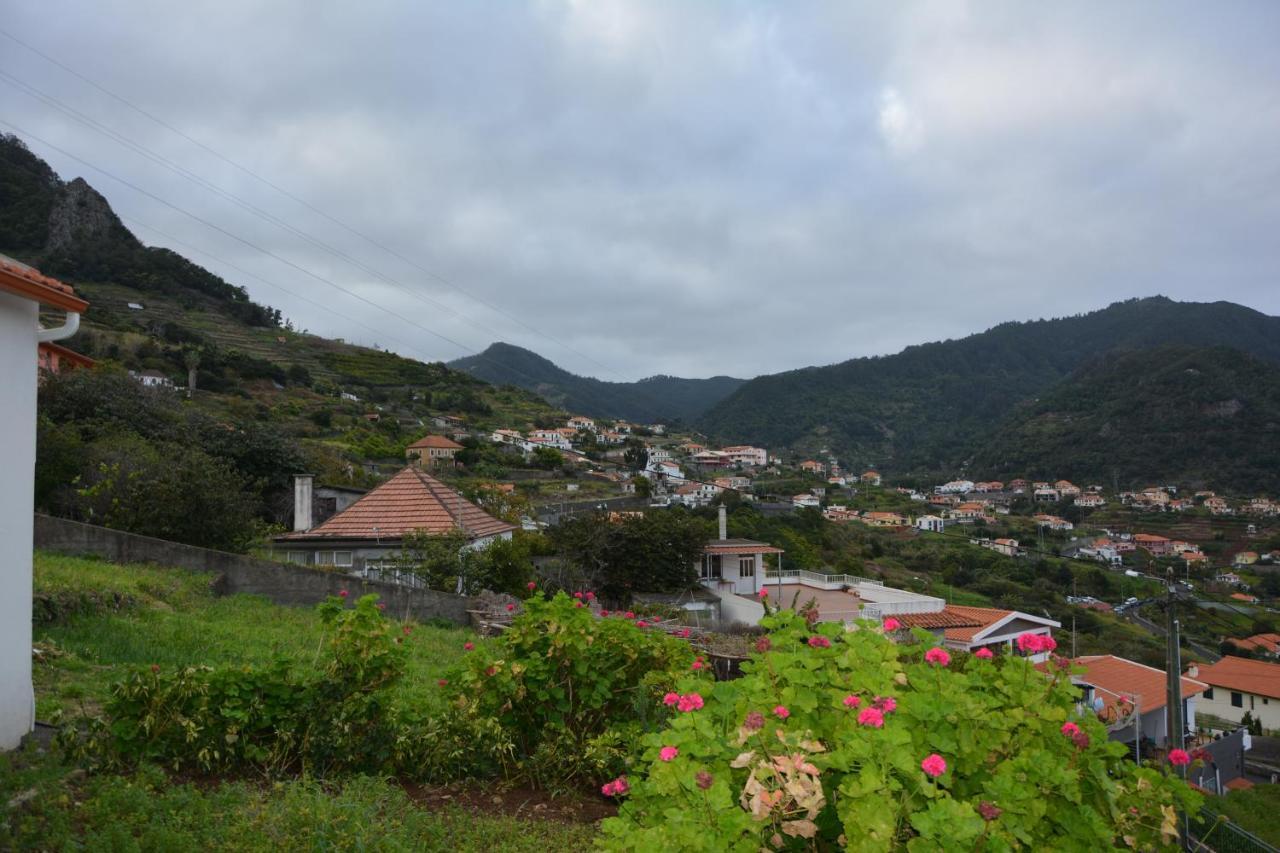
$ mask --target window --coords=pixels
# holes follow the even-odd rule
[[[1231,703],[1232,707],[1243,708],[1243,698],[1241,693],[1233,691],[1231,694]]]
[[[1206,701],[1212,701],[1214,697],[1212,687],[1209,687],[1204,691],[1203,696]]]
[[[297,551],[290,551],[286,553],[286,559],[289,563],[305,565],[307,562],[307,555],[305,552]]]
[[[721,569],[719,560],[717,555],[708,554],[704,556],[700,571],[700,578],[704,580],[711,579],[719,579],[721,576]]]
[[[749,557],[743,557],[739,559],[739,576],[743,578],[755,577],[756,561],[754,556]]]
[[[334,562],[334,553],[330,551],[317,551],[315,554],[315,564],[321,566],[332,566]]]
[[[333,554],[333,565],[340,567],[349,567],[353,566],[352,551],[335,551]]]

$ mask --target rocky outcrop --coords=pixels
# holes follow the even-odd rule
[[[78,243],[90,243],[109,238],[118,239],[124,236],[133,241],[131,235],[116,216],[105,198],[95,190],[82,178],[77,177],[63,187],[50,213],[47,252],[54,253],[65,250]]]

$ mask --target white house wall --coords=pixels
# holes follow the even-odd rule
[[[6,487],[0,491],[0,570],[4,594],[0,596],[0,749],[14,749],[34,725],[34,698],[32,684],[32,567],[33,511],[36,422],[37,342],[35,337],[38,315],[35,301],[0,292],[0,397],[5,411],[0,420],[0,469],[6,477]]]

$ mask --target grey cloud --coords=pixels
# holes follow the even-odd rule
[[[198,188],[2,84],[0,115],[388,308],[375,311],[32,142],[63,175],[85,174],[124,213],[335,309],[340,317],[195,256],[311,330],[446,360],[466,352],[403,321],[405,316],[476,351],[498,338],[527,346],[576,371],[616,379],[656,373],[750,375],[895,350],[911,343],[974,332],[1004,320],[1072,313],[1159,291],[1179,299],[1230,299],[1280,314],[1275,233],[1280,215],[1280,60],[1273,48],[1280,10],[1264,2],[1219,6],[1143,3],[1071,8],[1013,3],[819,4],[594,2],[332,4],[227,2],[102,4],[14,0],[2,26],[502,311],[472,302],[7,42],[0,66],[445,307],[423,302]],[[522,324],[569,343],[568,351]]]

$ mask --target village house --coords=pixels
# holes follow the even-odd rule
[[[792,496],[792,504],[794,508],[816,508],[820,507],[821,503],[820,499],[815,495],[811,493],[803,493]]]
[[[507,443],[520,445],[525,442],[523,434],[518,431],[509,429],[497,429],[491,435],[491,440],[495,443]]]
[[[172,390],[176,388],[174,381],[167,375],[159,371],[152,369],[140,371],[129,370],[129,375],[145,387]]]
[[[669,461],[673,459],[672,453],[667,448],[656,446],[647,446],[649,462],[653,463]]]
[[[923,515],[916,518],[914,525],[917,529],[926,532],[941,533],[945,530],[946,522],[942,517],[934,515]]]
[[[806,473],[817,474],[824,474],[826,470],[826,466],[822,463],[814,460],[805,460],[800,463],[799,468]]]
[[[966,494],[974,490],[975,482],[966,480],[953,480],[935,488],[936,494],[947,495],[955,495]]]
[[[1256,564],[1259,559],[1258,553],[1253,551],[1240,551],[1235,554],[1232,561],[1232,565],[1237,568],[1250,566]]]
[[[72,288],[0,254],[0,396],[5,414],[0,420],[0,468],[5,474],[7,487],[0,491],[0,565],[4,565],[5,595],[0,596],[0,750],[13,750],[34,727],[35,703],[32,681],[32,628],[33,538],[39,345],[67,339],[78,331],[81,313],[89,306]],[[41,307],[65,312],[64,324],[50,328],[40,327]]]
[[[1035,487],[1033,494],[1033,500],[1039,502],[1057,502],[1062,498],[1060,493],[1056,488],[1047,485]]]
[[[467,547],[484,548],[498,539],[509,539],[516,526],[494,517],[418,467],[408,466],[324,522],[314,525],[312,478],[308,474],[295,478],[294,532],[273,537],[273,547],[287,562],[327,567],[370,578],[415,583],[406,566],[405,539],[413,534],[440,535],[461,531],[468,541]]]
[[[1203,506],[1208,509],[1211,514],[1216,516],[1229,515],[1234,514],[1234,511],[1224,498],[1214,496],[1207,499],[1203,502]]]
[[[685,454],[691,456],[709,449],[703,445],[693,442],[687,442],[679,446],[679,449]]]
[[[556,430],[534,430],[529,434],[528,441],[535,445],[549,447],[560,450],[569,450],[573,448],[570,439]]]
[[[1025,479],[1020,478],[1016,478],[1008,482],[1007,487],[1009,491],[1015,494],[1023,494],[1027,491],[1028,483]]]
[[[1172,553],[1172,540],[1166,537],[1152,534],[1138,533],[1133,536],[1133,541],[1136,547],[1144,549],[1153,556],[1158,557],[1166,556]]]
[[[46,375],[56,375],[80,368],[92,368],[96,362],[92,359],[60,344],[49,341],[41,341],[38,347],[37,367],[41,380]]]
[[[1239,592],[1233,593],[1228,597],[1236,601],[1249,604],[1255,604],[1259,602],[1259,600],[1256,596],[1246,593]]]
[[[658,424],[656,423],[647,425],[647,429],[655,435],[664,435],[666,431],[666,426],[663,424]]]
[[[905,614],[897,617],[904,626],[923,628],[942,641],[944,647],[973,653],[982,648],[997,652],[1027,657],[1034,662],[1047,660],[1049,652],[1024,653],[1017,648],[1017,638],[1025,633],[1047,636],[1052,636],[1053,629],[1061,627],[1060,623],[1050,619],[1017,611],[947,604],[937,612]]]
[[[824,517],[833,522],[842,523],[860,519],[860,514],[856,511],[846,506],[836,505],[832,505],[823,510]]]
[[[1254,515],[1267,516],[1271,516],[1280,515],[1280,504],[1265,497],[1258,497],[1251,500],[1247,508],[1247,512]]]
[[[691,462],[703,468],[726,468],[732,465],[731,459],[725,454],[719,451],[709,450],[705,450],[691,455]]]
[[[1242,651],[1262,655],[1273,658],[1280,658],[1280,634],[1274,633],[1259,633],[1246,638],[1229,638],[1228,641]]]
[[[679,503],[692,508],[707,506],[721,493],[722,489],[715,485],[707,483],[687,483],[676,488],[670,500],[674,503]]]
[[[1241,585],[1241,578],[1233,572],[1220,572],[1215,577],[1215,582],[1236,586]]]
[[[953,508],[948,515],[949,520],[962,524],[971,524],[988,519],[987,507],[984,503],[976,502],[964,502]]]
[[[455,456],[459,450],[464,450],[463,446],[443,436],[435,435],[428,435],[409,445],[406,449],[406,459],[412,464],[434,467],[452,466],[456,465]]]
[[[1034,516],[1036,526],[1056,531],[1069,531],[1074,528],[1074,524],[1067,520],[1057,516],[1045,514],[1038,514]]]
[[[927,503],[931,506],[945,508],[959,505],[962,501],[959,495],[953,494],[934,494],[927,497]]]
[[[1000,481],[984,481],[982,482],[976,482],[973,491],[979,493],[988,494],[1003,491],[1004,487],[1004,483]]]
[[[1267,730],[1280,729],[1280,664],[1226,655],[1214,664],[1193,665],[1187,669],[1187,675],[1207,685],[1201,705],[1203,712],[1237,724],[1246,712],[1251,714],[1253,719],[1260,720],[1263,728]]]
[[[1062,498],[1072,497],[1073,498],[1079,496],[1082,490],[1071,482],[1067,480],[1059,480],[1054,483],[1054,488]]]
[[[596,425],[593,419],[582,416],[573,416],[568,419],[566,423],[567,427],[575,431],[582,430],[595,431]]]
[[[1021,554],[1018,540],[1009,538],[1000,538],[993,540],[981,540],[980,545],[1008,557],[1015,557]]]
[[[735,465],[751,467],[764,467],[767,463],[767,449],[751,446],[741,445],[724,447],[722,451],[730,460]]]
[[[1070,677],[1081,690],[1081,708],[1093,711],[1108,728],[1110,739],[1129,744],[1132,753],[1135,743],[1144,742],[1146,746],[1138,745],[1137,750],[1168,746],[1167,707],[1167,672],[1113,655],[1094,655],[1075,658],[1073,662],[1085,671]],[[1208,690],[1208,684],[1193,677],[1182,677],[1181,682],[1183,718],[1187,732],[1195,732],[1197,706],[1204,707],[1196,698]],[[1140,752],[1144,761],[1148,756]]]
[[[1072,503],[1076,506],[1086,508],[1094,508],[1103,506],[1107,503],[1101,495],[1094,493],[1077,495]]]
[[[880,527],[905,527],[910,526],[910,521],[907,517],[897,513],[884,511],[868,511],[861,514],[861,520],[868,525]]]
[[[867,470],[862,473],[859,479],[860,483],[868,484],[874,486],[880,486],[882,482],[881,474],[874,470]]]

